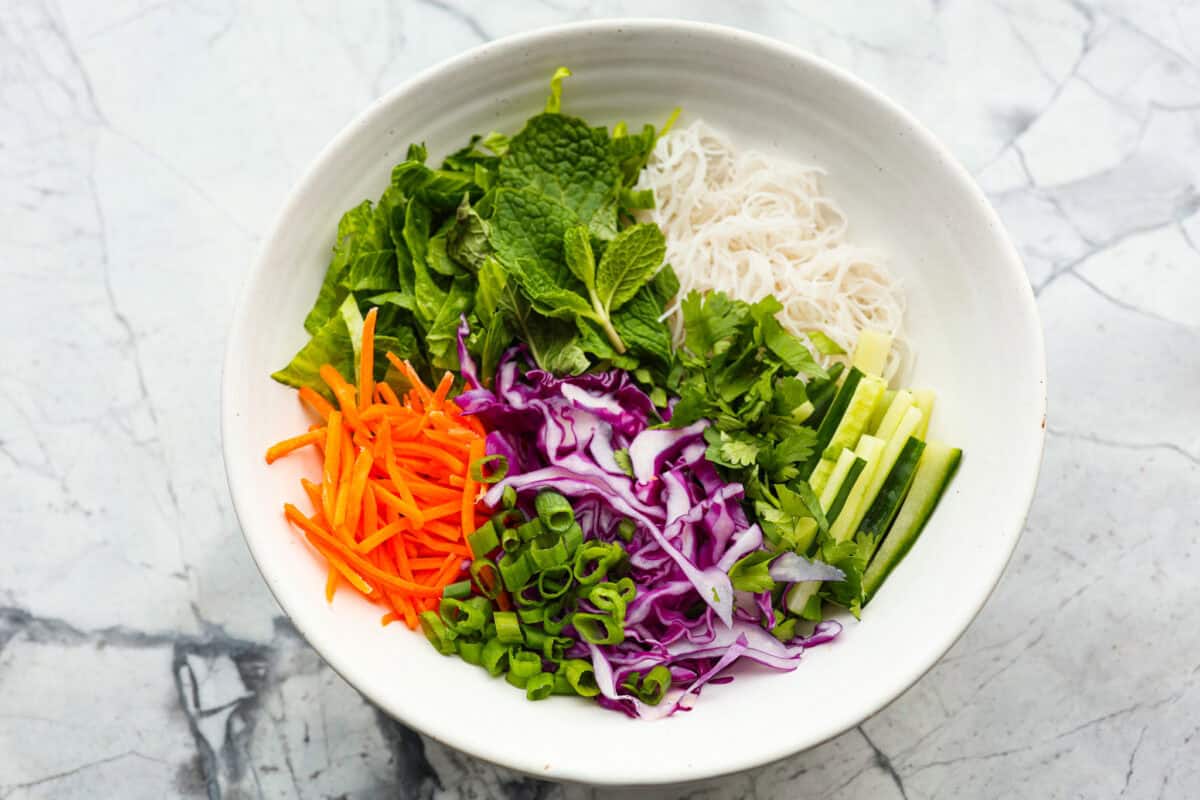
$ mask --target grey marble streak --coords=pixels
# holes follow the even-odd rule
[[[516,4],[433,0],[348,3],[133,0],[113,3],[12,1],[0,4],[0,330],[5,354],[0,371],[0,531],[0,798],[71,797],[738,798],[1195,797],[1200,778],[1200,636],[1195,584],[1200,546],[1200,163],[1200,4],[1194,2],[1027,2],[769,3],[546,0]],[[824,746],[749,774],[659,791],[600,791],[528,781],[430,742],[381,715],[331,672],[279,615],[241,543],[220,469],[216,390],[223,337],[241,278],[280,200],[324,142],[373,97],[419,69],[488,39],[545,24],[610,15],[685,15],[772,34],[849,68],[915,111],[979,178],[1019,245],[1044,318],[1051,376],[1049,435],[1041,486],[1016,558],[981,617],[935,669],[884,712]]]

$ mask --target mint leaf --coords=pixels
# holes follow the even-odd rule
[[[571,319],[580,316],[595,317],[595,312],[581,295],[584,290],[566,267],[563,256],[563,238],[565,231],[572,223],[570,212],[544,196],[531,191],[504,189],[496,193],[492,220],[492,241],[497,257],[511,277],[518,282],[538,313],[548,316]]]
[[[672,363],[672,342],[669,328],[665,322],[659,320],[664,307],[651,285],[642,289],[622,308],[612,316],[612,324],[629,351],[644,358],[654,359],[665,367]]]
[[[594,254],[590,242],[590,236],[586,227],[582,226],[574,226],[567,229],[564,235],[564,254],[567,267],[584,285],[590,291],[594,291],[596,276],[596,267]]]
[[[568,68],[564,67],[558,67],[553,75],[551,79],[551,92],[545,106],[545,112],[556,114],[561,111],[561,103],[562,83],[564,79],[572,74]]]
[[[662,232],[655,224],[643,223],[626,229],[619,234],[607,245],[596,272],[595,281],[595,294],[603,308],[610,313],[617,310],[626,303],[653,277],[663,262],[666,246]]]
[[[500,163],[498,188],[518,188],[536,192],[569,211],[601,239],[611,239],[616,233],[616,208],[621,176],[620,168],[612,152],[606,130],[593,128],[581,119],[556,114],[543,114],[531,119],[523,130],[512,139],[507,156]]]

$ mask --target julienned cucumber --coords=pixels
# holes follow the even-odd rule
[[[867,462],[862,458],[856,456],[839,490],[830,507],[826,512],[826,518],[832,524],[840,514],[843,509],[852,489],[862,472],[867,466]]]
[[[866,432],[875,435],[883,418],[892,405],[894,399],[897,394],[897,390],[886,389],[879,403],[877,404]]]
[[[868,375],[882,376],[891,347],[893,338],[890,334],[868,329],[861,332],[852,358],[852,365]]]
[[[859,442],[855,453],[867,463],[854,483],[836,520],[830,527],[830,537],[837,542],[846,541],[856,530],[861,514],[858,509],[865,504],[864,495],[883,452],[885,444],[883,440],[865,434]]]
[[[853,524],[857,526],[880,492],[884,483],[898,459],[909,438],[914,435],[922,416],[920,410],[915,407],[909,407],[903,416],[895,430],[888,439],[865,491],[859,517]]]
[[[930,422],[934,406],[936,395],[934,391],[930,389],[918,389],[913,392],[914,404],[921,409],[923,416],[921,423],[916,434],[916,437],[926,441]]]
[[[827,515],[845,479],[856,459],[852,450],[844,450],[839,456],[828,477],[821,486],[819,498],[822,509]],[[814,486],[818,476],[815,474],[809,481],[815,492],[819,490]],[[824,460],[818,467],[818,471],[822,471],[828,461]]]
[[[926,447],[925,443],[914,436],[910,436],[905,444],[880,491],[869,508],[859,527],[860,534],[882,535],[888,528],[898,511],[913,481],[920,458]]]
[[[937,442],[929,442],[921,458],[910,491],[882,545],[864,573],[862,587],[865,600],[869,601],[879,587],[916,541],[961,462],[962,451]]]
[[[863,434],[874,410],[886,387],[886,383],[881,378],[866,376],[859,383],[837,427],[826,445],[822,458],[836,461],[842,450],[855,447]]]
[[[832,438],[858,386],[864,375],[860,370],[850,369],[846,375],[845,380],[824,414],[820,424],[817,429],[817,440],[814,446],[813,454],[807,463],[805,473],[810,474],[815,470],[820,460],[821,455]],[[814,487],[814,491],[821,491]]]
[[[889,440],[895,432],[905,414],[913,405],[913,394],[906,390],[898,390],[893,396],[888,408],[878,424],[872,434],[882,439]]]
[[[822,581],[805,581],[793,584],[789,589],[785,597],[785,603],[787,610],[791,613],[806,619],[820,619],[819,609],[820,603],[817,594],[822,584]],[[814,610],[818,613],[813,614]]]

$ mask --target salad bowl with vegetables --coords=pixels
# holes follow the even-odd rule
[[[224,438],[231,491],[253,555],[284,610],[333,667],[375,703],[415,728],[472,754],[534,774],[597,783],[645,784],[697,779],[784,758],[862,721],[914,682],[961,634],[995,585],[1020,532],[1040,461],[1045,382],[1040,332],[1025,275],[986,201],[937,143],[902,112],[852,78],[777,43],[717,27],[663,22],[607,22],[557,28],[486,46],[424,74],[373,106],[326,149],[287,205],[254,270],[232,330],[224,380]]]

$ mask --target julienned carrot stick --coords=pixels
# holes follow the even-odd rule
[[[365,317],[361,339],[360,361],[358,366],[359,374],[358,396],[360,408],[364,409],[368,407],[374,394],[374,337],[378,308],[372,307]]]
[[[311,408],[324,420],[328,420],[333,408],[329,402],[315,391],[308,387],[304,387],[299,390],[299,396],[301,400]]]
[[[279,458],[303,447],[317,443],[325,438],[325,431],[322,427],[309,432],[280,442],[268,449],[266,456],[266,461],[269,465]]]
[[[409,385],[400,396],[387,382],[373,382],[376,310],[366,314],[356,382],[352,384],[331,365],[321,365],[320,376],[337,402],[332,404],[311,388],[301,389],[300,398],[323,421],[297,436],[278,443],[267,451],[268,463],[311,444],[317,447],[322,459],[320,481],[301,480],[313,510],[309,516],[287,503],[285,515],[329,566],[325,594],[331,599],[340,584],[347,583],[367,598],[385,606],[384,624],[398,619],[416,629],[419,611],[436,608],[444,587],[459,579],[471,556],[465,537],[474,530],[480,485],[470,477],[470,469],[485,453],[486,430],[449,398],[455,379],[447,372],[432,391],[409,363],[388,352],[387,359]]]
[[[469,465],[464,478],[464,483],[461,506],[461,531],[468,533],[473,532],[476,526],[474,517],[477,489],[476,482],[472,479]],[[473,464],[484,456],[484,444],[482,440],[476,439],[470,443],[468,458],[469,464]]]

